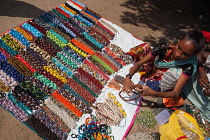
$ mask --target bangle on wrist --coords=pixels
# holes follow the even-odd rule
[[[131,80],[133,75],[132,74],[127,74],[126,77],[129,76],[130,76],[130,78]]]

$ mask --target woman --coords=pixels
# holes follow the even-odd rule
[[[164,71],[162,78],[159,82],[159,85],[161,89],[161,91],[156,91],[145,85],[142,85],[143,89],[136,88],[135,90],[139,91],[142,95],[147,96],[152,96],[169,98],[173,98],[178,97],[185,84],[186,84],[190,76],[191,77],[196,71],[197,65],[197,61],[196,54],[201,50],[205,43],[205,38],[203,34],[201,32],[197,31],[190,31],[178,41],[179,42],[175,45],[169,43],[161,44],[153,48],[151,52],[146,55],[133,66],[130,70],[129,74],[127,74],[123,85],[123,90],[128,94],[132,92],[132,86],[133,84],[131,80],[133,75],[136,73],[143,64],[149,61],[155,57],[153,70],[160,71]]]

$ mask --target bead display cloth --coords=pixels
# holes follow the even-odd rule
[[[136,38],[130,33],[113,23],[105,19],[100,15],[91,10],[87,7],[79,2],[74,0],[68,0],[68,1],[43,13],[35,18],[25,22],[2,34],[0,40],[0,83],[1,89],[0,106],[12,114],[18,119],[43,138],[54,139],[73,139],[70,134],[78,134],[78,127],[84,123],[86,118],[90,116],[88,113],[88,108],[91,104],[103,102],[109,93],[113,93],[121,104],[127,115],[120,123],[119,126],[111,126],[112,134],[116,140],[124,139],[128,133],[134,121],[135,116],[140,107],[141,98],[134,101],[126,102],[121,99],[118,95],[119,91],[110,88],[106,85],[109,80],[114,78],[115,74],[125,77],[133,63],[128,63],[112,49],[111,53],[104,50],[109,49],[110,44],[113,44],[121,49],[121,52],[128,52],[130,49],[145,42]],[[80,104],[85,104],[87,106],[86,110],[81,106],[73,104],[73,96],[79,100]],[[132,79],[135,84],[139,81],[139,75],[135,74]],[[51,118],[58,118],[52,123]],[[83,78],[78,72],[83,72]],[[47,133],[42,134],[43,130]],[[66,111],[60,111],[59,108]],[[27,80],[32,82],[26,83]],[[65,92],[69,92],[68,96]],[[92,114],[94,115],[94,108]],[[70,118],[65,116],[71,116]]]

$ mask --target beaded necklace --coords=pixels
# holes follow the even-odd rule
[[[34,42],[34,37],[27,32],[28,31],[23,28],[24,27],[18,26],[16,26],[15,29],[16,30],[20,33],[23,34],[24,37],[28,40],[30,41],[28,42]]]
[[[78,6],[76,5],[78,4],[71,2],[73,1],[66,1],[67,4],[72,7],[78,11],[81,11],[82,9],[82,7]]]
[[[31,44],[30,48],[34,50],[32,51],[35,51],[38,56],[40,55],[40,57],[46,61],[47,61],[48,64],[51,58],[51,56],[45,51],[37,46],[36,44],[32,43]]]
[[[163,68],[167,68],[178,67],[182,65],[188,64],[192,64],[194,66],[194,70],[193,73],[195,73],[197,69],[196,67],[198,62],[196,56],[192,56],[186,59],[177,60],[168,62],[162,61],[161,61],[157,58],[155,59],[154,64],[156,67]]]
[[[66,41],[69,41],[73,38],[58,28],[52,28],[54,32],[55,32],[59,35],[63,37]],[[61,24],[62,24],[62,23],[61,22]]]
[[[66,20],[69,18],[67,17],[71,17],[67,14],[65,14],[65,12],[60,9],[56,7],[56,8],[51,9],[51,12],[60,17],[61,19]]]
[[[67,14],[69,15],[67,17],[69,18],[74,16],[71,12],[66,9],[64,5],[63,7],[64,4],[59,5],[61,6],[57,6]]]
[[[74,15],[78,14],[73,10],[69,8],[66,4],[62,4],[61,6],[69,12],[72,17],[74,17]]]
[[[19,41],[22,42],[20,43],[27,47],[31,46],[30,45],[30,42],[20,33],[14,29],[11,29],[9,32],[10,35],[15,38]]]
[[[0,52],[6,57],[10,57],[11,55],[4,49],[0,47]]]
[[[51,26],[47,23],[43,21],[40,17],[38,17],[31,20],[41,27],[47,30],[50,30],[51,28]]]

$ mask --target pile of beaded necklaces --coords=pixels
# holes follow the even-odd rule
[[[94,107],[96,110],[96,118],[102,123],[112,126],[116,126],[120,125],[121,120],[127,116],[127,115],[124,109],[123,108],[121,102],[120,104],[118,100],[117,100],[115,95],[111,93],[110,94],[109,92],[108,97],[105,102],[101,103],[97,103],[95,107]]]

